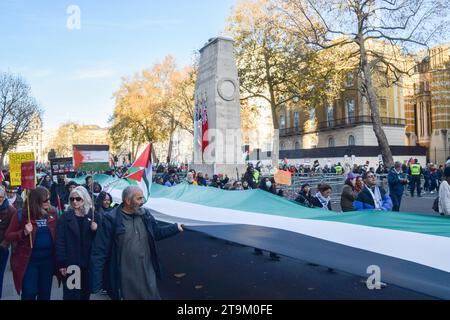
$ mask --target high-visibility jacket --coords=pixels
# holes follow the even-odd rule
[[[336,173],[336,174],[341,175],[343,174],[343,167],[341,166],[337,166],[335,167]]]
[[[413,164],[415,165],[411,165],[410,169],[412,177],[413,176],[419,176],[421,173],[421,166],[417,164]]]
[[[253,174],[254,182],[255,180],[256,184],[259,184],[260,180],[259,182],[260,174],[258,170],[254,170]]]

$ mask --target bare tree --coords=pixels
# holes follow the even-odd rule
[[[312,105],[323,103],[327,98],[326,91],[331,92],[335,76],[330,74],[335,71],[331,68],[324,68],[331,61],[326,57],[319,58],[318,54],[305,45],[303,39],[286,31],[283,27],[286,23],[284,17],[276,10],[279,0],[247,0],[240,3],[229,18],[227,30],[234,38],[242,98],[243,103],[249,99],[256,99],[266,102],[270,105],[274,130],[272,160],[274,166],[278,166],[279,150],[279,134],[280,124],[278,118],[278,112],[290,106],[296,106],[300,105],[306,108]]]
[[[413,70],[402,62],[402,55],[419,47],[427,47],[436,40],[442,40],[441,36],[447,33],[449,1],[445,0],[308,0],[283,0],[284,4],[281,8],[288,18],[290,30],[307,41],[313,48],[324,50],[335,48],[343,49],[342,59],[350,62],[354,60],[361,80],[360,92],[367,101],[370,108],[374,131],[382,151],[383,159],[387,166],[393,166],[393,158],[386,135],[382,127],[378,100],[374,86],[373,76],[375,72],[384,71],[387,81],[391,83],[399,82],[404,74]]]
[[[3,166],[5,157],[8,152],[17,145],[20,140],[23,139],[30,130],[30,124],[35,116],[41,116],[42,112],[35,99],[31,96],[31,92],[30,88],[23,78],[7,73],[0,73],[0,165]]]

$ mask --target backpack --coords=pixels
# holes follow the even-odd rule
[[[439,213],[439,202],[440,198],[438,197],[437,197],[434,202],[432,208],[435,212]]]

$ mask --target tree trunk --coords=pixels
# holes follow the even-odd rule
[[[364,43],[360,44],[361,65],[364,77],[363,81],[365,86],[364,93],[367,99],[371,112],[371,116],[373,124],[373,129],[375,134],[382,153],[383,159],[385,166],[389,168],[393,167],[394,163],[393,156],[385,133],[382,127],[382,122],[380,117],[379,106],[378,102],[373,85],[372,78],[372,74],[371,69],[369,65]]]
[[[169,144],[168,148],[167,161],[168,165],[171,161],[171,158],[173,146],[173,136],[175,132],[177,127],[174,116],[172,114],[171,123],[171,127]]]
[[[7,153],[2,153],[0,157],[0,169],[1,171],[4,167],[4,161],[6,154]]]
[[[152,155],[152,159],[153,157],[152,163],[158,163],[159,165],[159,158],[158,160],[157,155],[153,144],[151,149]]]
[[[168,146],[167,163],[170,163],[171,161],[171,157],[173,146],[173,132],[170,136],[169,144]]]
[[[274,129],[273,142],[272,161],[272,165],[276,168],[278,168],[280,145],[279,137],[280,137],[279,125],[275,105],[270,108],[272,109],[273,125]]]
[[[270,73],[270,66],[269,61],[267,56],[265,56],[266,76],[270,97],[271,110],[274,130],[273,142],[272,159],[272,163],[273,167],[278,168],[279,156],[279,128],[278,117],[276,111],[277,103],[276,105],[276,100],[273,83],[272,82],[272,77]]]

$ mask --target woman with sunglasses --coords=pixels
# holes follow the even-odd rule
[[[55,269],[55,244],[57,217],[57,210],[50,205],[50,193],[46,188],[39,186],[36,189],[31,191],[28,198],[25,202],[23,208],[13,218],[6,234],[7,241],[13,242],[15,249],[11,258],[11,264],[16,291],[20,295],[22,300],[50,300],[53,277]],[[30,236],[33,245],[30,244]],[[30,215],[31,221],[27,220]]]
[[[70,193],[69,200],[70,205],[68,209],[60,218],[58,222],[56,245],[56,255],[57,267],[63,279],[63,300],[89,300],[90,295],[89,274],[88,269],[92,243],[96,234],[99,215],[95,213],[95,219],[93,219],[92,202],[88,192],[84,187],[77,187]],[[76,273],[80,276],[80,288],[72,288],[72,281],[70,277]]]

